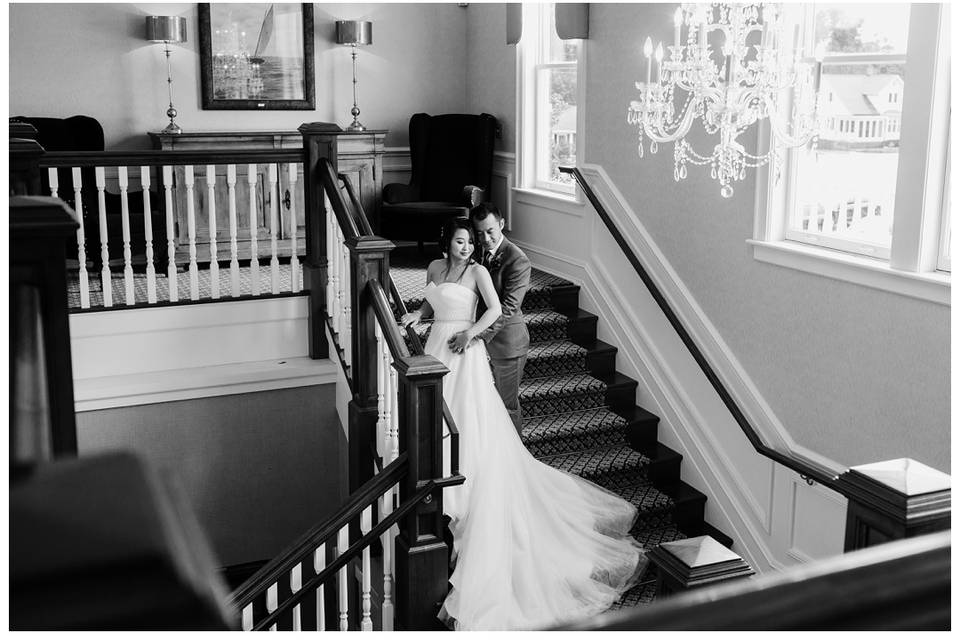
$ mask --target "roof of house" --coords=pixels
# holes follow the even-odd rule
[[[884,94],[887,87],[894,83],[898,84],[898,88],[902,88],[902,79],[896,74],[877,74],[873,75],[859,74],[824,74],[822,78],[822,85],[821,92],[832,92],[845,112],[852,115],[879,115],[890,110],[884,110],[873,102],[872,97]]]

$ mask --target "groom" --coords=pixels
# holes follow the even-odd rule
[[[521,310],[523,299],[530,286],[531,264],[524,252],[504,237],[502,231],[505,222],[499,210],[493,203],[480,203],[470,210],[470,218],[477,237],[477,241],[483,252],[481,263],[489,271],[502,307],[501,315],[490,327],[478,336],[486,342],[495,384],[519,435],[522,430],[522,419],[519,398],[519,387],[529,349],[529,335]],[[478,316],[483,313],[484,307],[481,299]]]

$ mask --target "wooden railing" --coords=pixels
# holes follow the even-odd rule
[[[949,476],[909,459],[896,460],[878,464],[896,463],[879,473],[866,464],[837,473],[792,453],[779,451],[768,445],[745,414],[636,254],[579,169],[575,167],[560,167],[561,172],[572,175],[642,282],[750,443],[758,453],[796,472],[809,483],[817,482],[849,499],[844,547],[847,551],[891,540],[950,528],[950,495]],[[926,486],[922,489],[912,488],[921,484]]]
[[[384,288],[393,290],[395,303],[403,305],[389,276],[389,254],[394,244],[374,235],[349,181],[337,174],[333,157],[308,158],[309,182],[320,190],[308,190],[326,213],[322,239],[326,258],[319,267],[327,270],[322,308],[334,349],[340,359],[352,396],[348,409],[350,500],[331,520],[325,521],[252,577],[233,596],[242,612],[244,629],[436,629],[439,604],[446,595],[448,556],[443,538],[442,489],[465,481],[458,471],[458,435],[442,399],[442,378],[447,369],[433,357],[409,352]],[[450,436],[449,471],[444,475],[443,423],[446,416]],[[373,584],[383,585],[375,602]]]
[[[890,543],[794,567],[775,573],[676,595],[648,606],[608,613],[563,629],[583,631],[614,630],[666,631],[671,630],[710,631],[863,630],[949,630],[951,625],[951,533],[947,531]]]

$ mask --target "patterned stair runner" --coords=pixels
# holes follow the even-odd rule
[[[579,345],[570,338],[579,319],[577,309],[558,309],[554,307],[555,290],[575,288],[570,282],[534,269],[531,287],[524,300],[524,314],[531,337],[531,347],[520,392],[524,417],[523,442],[538,459],[559,469],[577,474],[614,492],[636,505],[640,515],[631,533],[645,548],[687,537],[673,520],[676,501],[647,478],[651,457],[630,447],[625,437],[631,421],[607,405],[608,384],[589,373],[587,345],[596,340],[595,321]],[[425,268],[399,262],[390,270],[409,310],[416,310],[422,301],[420,294],[425,283]],[[654,574],[649,570],[637,585],[612,607],[616,609],[651,602],[655,595]],[[430,322],[424,322],[414,328],[423,341],[429,334]]]

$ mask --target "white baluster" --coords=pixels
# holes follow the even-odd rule
[[[370,548],[368,544],[361,552],[361,610],[360,631],[373,631],[373,624],[371,616],[371,557]],[[361,512],[360,529],[363,536],[369,533],[372,528],[372,507],[368,506]]]
[[[240,290],[240,277],[238,255],[237,232],[236,184],[236,165],[230,163],[227,168],[228,204],[230,236],[230,243],[231,261],[230,265],[231,277],[232,297],[238,297],[241,295]]]
[[[352,271],[349,256],[349,250],[343,241],[341,244],[343,271],[344,305],[345,326],[344,335],[344,347],[345,359],[347,366],[352,366],[352,309],[351,304],[352,284]]]
[[[268,587],[266,594],[266,607],[268,614],[274,612],[278,606],[278,588],[277,583],[274,583]],[[277,626],[275,622],[270,628],[271,631],[277,631]]]
[[[199,275],[197,262],[196,231],[195,199],[194,188],[194,169],[192,165],[185,165],[185,172],[186,200],[187,212],[189,260],[189,273],[191,300],[199,300]]]
[[[217,211],[215,199],[216,176],[215,165],[207,165],[206,166],[206,176],[208,208],[208,227],[210,258],[209,273],[211,288],[211,297],[218,300],[220,296],[219,281],[219,266],[217,260]]]
[[[176,243],[173,210],[173,171],[171,166],[163,166],[162,171],[165,196],[165,217],[167,236],[168,265],[167,270],[169,297],[169,301],[174,302],[178,301],[178,283],[176,263]]]
[[[256,200],[257,168],[256,164],[248,164],[247,174],[248,192],[248,208],[250,227],[250,249],[251,253],[250,264],[251,294],[255,296],[259,295],[260,291],[260,279],[258,253],[258,241],[257,237],[258,231]]]
[[[339,249],[341,240],[339,226],[334,219],[332,231],[333,243],[332,241],[329,267],[330,265],[331,275],[334,285],[334,298],[332,307],[333,315],[333,323],[334,329],[337,333],[337,340],[342,342],[342,294],[340,278],[340,253]]]
[[[393,360],[392,355],[390,355],[390,387],[389,391],[393,410],[391,414],[391,428],[390,433],[392,448],[390,460],[393,461],[399,456],[399,413],[398,409],[399,403],[399,392],[398,375],[396,369],[392,366]]]
[[[290,196],[290,204],[289,208],[291,255],[290,261],[291,275],[291,292],[298,292],[301,290],[300,279],[300,266],[297,253],[298,253],[296,196],[297,192],[296,187],[298,179],[298,163],[290,163],[287,165],[288,171],[288,184]]]
[[[290,586],[292,594],[296,594],[302,587],[302,564],[298,562],[293,568],[290,575]],[[300,605],[296,604],[293,608],[293,631],[302,631],[302,626]]]
[[[349,603],[348,580],[348,564],[338,571],[339,624],[339,631],[348,631]],[[338,556],[342,555],[349,547],[349,541],[348,526],[344,526],[338,533],[337,552]]]
[[[147,291],[148,303],[157,303],[157,291],[156,274],[154,262],[154,257],[150,187],[151,183],[150,168],[146,166],[140,166],[140,179],[142,192],[144,219],[145,247],[146,261]]]
[[[131,239],[129,216],[128,185],[129,187],[127,167],[122,166],[118,168],[118,184],[120,189],[121,203],[121,213],[123,248],[124,264],[124,277],[126,305],[135,305],[135,295],[132,262]]]
[[[270,262],[271,272],[271,291],[274,295],[280,293],[280,271],[278,255],[278,240],[277,236],[278,222],[278,172],[276,163],[273,163],[268,166],[268,179],[270,196],[270,236],[271,258]]]
[[[86,258],[85,239],[82,198],[82,186],[81,169],[72,167],[72,173],[74,189],[74,202],[79,221],[79,226],[77,230],[78,258],[79,268],[79,280],[81,308],[90,308],[89,284],[88,273],[86,267]],[[49,172],[51,188],[58,183],[58,176],[57,169],[51,168]]]
[[[242,631],[252,631],[253,627],[253,607],[252,603],[243,607],[242,612]]]
[[[316,602],[317,631],[321,631],[325,630],[324,586],[322,584],[315,590]],[[315,574],[319,574],[326,566],[325,555],[325,544],[321,544],[314,552],[314,570]]]
[[[327,205],[327,199],[325,194],[324,196],[325,205],[326,237],[327,281],[326,288],[327,312],[331,319],[335,317],[336,288],[334,278],[334,270],[332,262],[333,248],[335,242],[334,233],[334,223],[332,213]]]
[[[95,181],[98,194],[98,211],[102,265],[101,274],[103,301],[105,307],[112,307],[112,289],[111,274],[109,266],[109,258],[108,235],[105,198],[105,171],[103,167],[95,167]]]
[[[378,416],[376,430],[376,445],[378,454],[385,466],[388,451],[387,442],[387,424],[384,419],[385,413],[385,379],[388,375],[384,368],[384,363],[382,355],[384,341],[379,323],[375,323],[374,327],[376,348],[375,352],[376,356],[377,390],[377,404]]]
[[[381,610],[381,631],[392,631],[394,610],[393,599],[393,571],[392,567],[393,551],[393,527],[381,534],[381,540],[383,552],[382,558],[383,564],[383,602]],[[386,518],[393,510],[393,488],[386,491],[381,498],[380,518]]]

